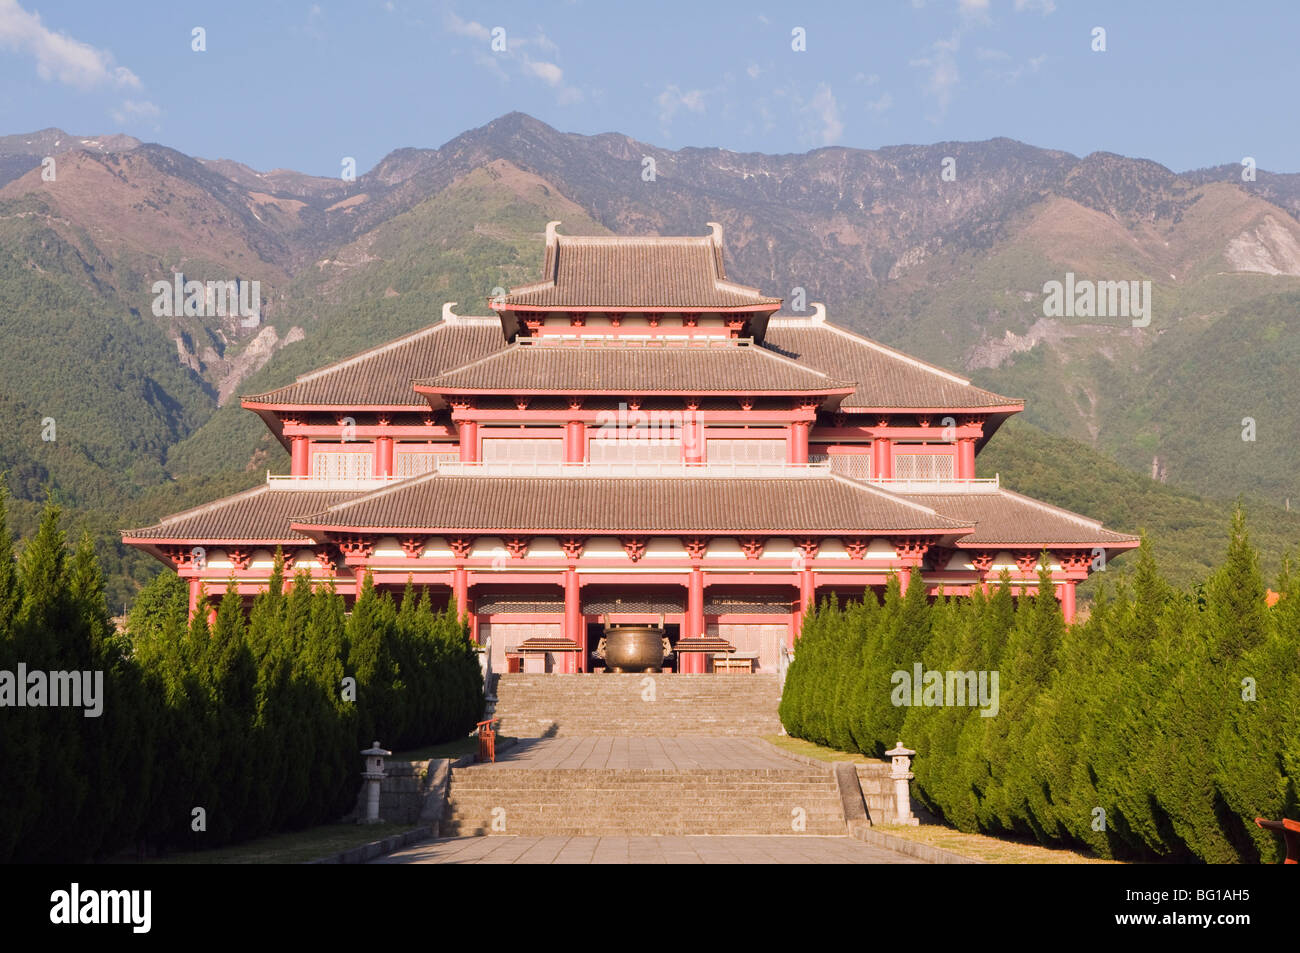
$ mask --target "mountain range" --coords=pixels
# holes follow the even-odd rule
[[[287,383],[295,375],[435,321],[444,301],[458,301],[460,313],[482,313],[492,292],[539,277],[544,225],[557,218],[564,233],[704,234],[708,220],[723,223],[730,278],[797,303],[826,302],[830,320],[967,375],[980,386],[1026,400],[1028,410],[981,455],[1016,488],[1039,496],[1062,472],[1092,483],[1093,514],[1124,530],[1146,527],[1169,538],[1174,575],[1190,579],[1213,557],[1197,535],[1238,495],[1248,500],[1270,561],[1300,536],[1300,482],[1300,409],[1293,384],[1300,351],[1300,175],[1248,171],[1238,164],[1177,173],[1149,161],[1099,152],[1082,158],[1005,139],[771,155],[698,148],[667,150],[616,134],[576,136],[513,112],[434,149],[400,148],[356,178],[326,178],[285,170],[259,172],[230,159],[203,159],[125,136],[76,137],[55,129],[0,138],[0,401],[14,426],[0,431],[0,454],[21,529],[49,491],[101,538],[114,598],[122,602],[153,569],[113,543],[115,530],[256,482],[267,467],[284,470],[286,455],[236,397]],[[258,281],[261,319],[155,315],[153,285],[180,273],[188,279]],[[1045,308],[1045,284],[1070,282],[1149,282],[1151,311],[1145,326],[1125,315]]]

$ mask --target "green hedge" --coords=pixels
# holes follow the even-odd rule
[[[808,613],[779,710],[788,734],[877,757],[900,739],[916,751],[914,792],[927,807],[961,830],[1035,838],[1042,843],[1094,850],[1105,857],[1275,863],[1282,855],[1280,840],[1254,826],[1253,817],[1300,814],[1300,575],[1284,568],[1277,604],[1268,608],[1258,562],[1239,509],[1234,516],[1226,558],[1205,583],[1181,592],[1162,579],[1148,541],[1142,541],[1131,582],[1109,593],[1103,585],[1087,620],[1065,627],[1049,578],[1040,570],[1039,594],[1013,601],[1006,575],[991,594],[926,601],[915,586],[903,597],[891,581],[882,603],[872,596],[843,608],[825,602]],[[996,672],[1000,678],[997,715],[984,717],[978,705],[895,705],[893,672],[911,672],[918,661],[926,672]]]
[[[408,587],[399,612],[391,595],[378,593],[368,578],[350,618],[339,594],[299,573],[286,587],[279,553],[270,586],[256,597],[247,618],[233,589],[223,596],[210,626],[206,606],[187,624],[188,587],[172,573],[163,573],[142,592],[128,620],[128,635],[116,635],[104,601],[102,581],[89,536],[69,554],[55,506],[47,506],[37,533],[15,562],[0,495],[0,670],[103,671],[103,714],[88,719],[80,708],[0,707],[0,764],[5,765],[6,808],[0,812],[0,861],[83,861],[133,846],[207,847],[337,819],[353,805],[359,785],[360,751],[377,738],[393,750],[463,737],[483,712],[481,673],[467,630],[453,607],[435,613],[426,595]],[[195,808],[203,808],[205,830],[195,830]],[[355,678],[355,694],[345,689],[345,677]]]

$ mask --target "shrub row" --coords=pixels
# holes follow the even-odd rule
[[[73,707],[0,707],[0,764],[4,764],[6,808],[0,812],[0,861],[84,861],[134,846],[205,847],[335,820],[353,805],[359,785],[360,751],[377,738],[394,749],[464,737],[484,707],[480,671],[466,628],[453,608],[434,612],[426,595],[408,587],[399,612],[391,595],[378,592],[368,578],[350,617],[332,585],[313,585],[304,572],[286,585],[279,553],[270,585],[256,596],[248,614],[232,586],[219,602],[211,625],[206,601],[189,622],[187,585],[172,573],[163,573],[142,592],[121,635],[111,623],[92,543],[87,537],[69,554],[56,507],[47,505],[38,531],[15,562],[0,496],[0,672],[103,672],[102,713],[95,718]]]
[[[1025,837],[1122,858],[1274,863],[1281,855],[1280,840],[1253,825],[1254,816],[1297,816],[1300,779],[1300,576],[1287,565],[1279,582],[1280,597],[1271,608],[1241,511],[1235,514],[1226,559],[1205,583],[1183,592],[1165,582],[1145,539],[1128,582],[1100,589],[1087,619],[1066,627],[1045,568],[1040,570],[1037,594],[1014,600],[1007,576],[987,595],[927,600],[916,585],[903,594],[892,580],[880,601],[871,595],[842,608],[825,602],[808,615],[787,680],[780,713],[788,734],[878,758],[899,739],[916,751],[914,792],[927,807],[961,830]],[[899,705],[899,671],[912,675],[917,662],[927,672],[999,674],[997,714],[985,716],[978,704]]]

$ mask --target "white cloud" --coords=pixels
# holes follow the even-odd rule
[[[1015,0],[1014,4],[1014,8],[1016,12],[1032,11],[1036,10],[1040,12],[1045,16],[1051,14],[1056,8],[1055,0]]]
[[[1028,60],[1023,64],[998,75],[1009,83],[1015,83],[1022,75],[1037,73],[1042,65],[1047,59],[1047,54],[1041,54]]]
[[[880,114],[892,107],[893,102],[891,93],[886,92],[877,99],[866,103],[866,108],[873,113]]]
[[[989,0],[958,0],[958,6],[959,14],[964,18],[978,20],[982,20],[987,19],[990,5]]]
[[[752,63],[747,67],[746,71],[751,79],[757,79],[761,73],[761,70],[757,63]]]
[[[0,0],[0,46],[35,56],[38,76],[44,80],[52,80],[84,90],[105,86],[138,89],[142,86],[139,79],[129,68],[113,65],[113,56],[108,52],[45,27],[38,14],[26,11],[14,0]]]
[[[578,87],[565,83],[563,69],[553,60],[558,57],[559,46],[540,29],[531,35],[518,35],[508,32],[504,34],[505,50],[492,50],[493,32],[497,27],[489,27],[477,21],[464,19],[449,10],[444,17],[444,28],[449,32],[475,41],[475,47],[471,52],[473,61],[496,76],[500,82],[508,82],[512,75],[503,64],[509,64],[513,74],[532,80],[538,80],[556,92],[558,104],[567,105],[582,101],[585,94]],[[547,58],[541,59],[529,55],[528,49],[544,53]]]
[[[984,48],[978,48],[976,51],[976,58],[982,61],[1002,61],[1010,59],[1010,55],[1004,51],[1000,50]]]
[[[561,86],[563,81],[563,70],[554,63],[524,59],[523,66],[524,71],[541,79],[548,85],[555,87]]]
[[[149,121],[156,120],[161,114],[159,107],[150,101],[140,101],[127,99],[120,106],[111,113],[112,118],[117,122],[123,124],[139,121]]]
[[[809,103],[808,107],[820,124],[817,135],[822,145],[831,145],[838,141],[844,130],[844,125],[840,115],[838,104],[829,85],[821,82]]]
[[[445,19],[448,30],[459,35],[490,42],[491,38],[491,32],[487,27],[475,21],[467,21],[462,19],[453,12],[448,11]]]
[[[938,40],[933,43],[930,55],[909,61],[909,66],[928,69],[928,77],[923,87],[927,95],[934,100],[938,112],[930,117],[933,122],[942,118],[951,102],[953,94],[960,82],[960,75],[954,55],[960,46],[959,35],[955,34],[947,40]]]
[[[671,83],[657,96],[655,101],[658,107],[658,118],[666,136],[669,127],[679,110],[685,110],[702,116],[706,110],[704,90],[695,89],[683,92],[677,85]]]

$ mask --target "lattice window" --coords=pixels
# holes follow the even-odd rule
[[[908,480],[953,480],[955,476],[955,457],[952,453],[938,454],[917,454],[895,453],[893,478]]]
[[[870,480],[872,475],[871,454],[840,454],[828,454],[832,472],[852,479],[863,480]]]
[[[590,461],[594,463],[679,463],[682,458],[682,443],[680,439],[639,439],[633,434],[626,439],[613,438],[607,439],[594,439],[589,442],[589,451]]]
[[[373,474],[373,453],[364,451],[352,452],[339,452],[317,451],[313,453],[312,472],[314,477],[338,480],[347,480],[370,479]]]
[[[418,452],[399,452],[395,454],[394,464],[395,476],[400,477],[406,477],[415,476],[432,472],[441,462],[454,462],[459,460],[459,452],[429,452],[422,451]]]
[[[482,460],[486,463],[559,463],[563,461],[563,440],[559,438],[484,438],[482,442]]]
[[[784,464],[787,458],[786,441],[782,439],[738,438],[713,438],[706,441],[707,463]]]

